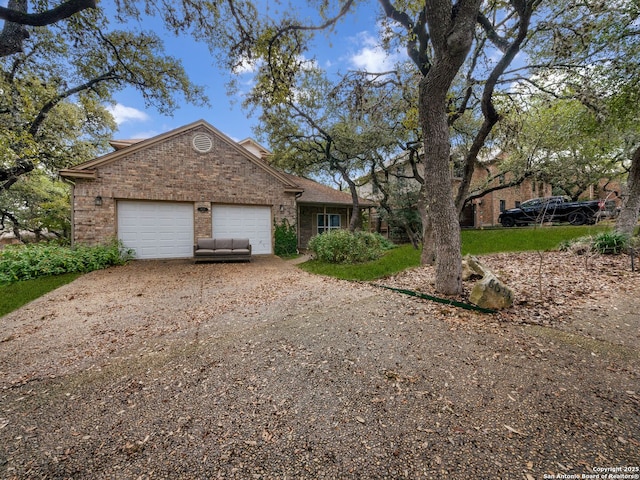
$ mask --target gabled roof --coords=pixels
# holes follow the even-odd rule
[[[245,148],[255,155],[264,160],[265,160],[272,155],[272,152],[252,138],[247,138],[237,143]]]
[[[298,203],[308,204],[327,205],[352,206],[353,202],[350,193],[344,191],[340,191],[328,186],[319,183],[313,180],[288,174],[289,177],[304,189],[301,195],[297,199]],[[374,207],[377,203],[361,198],[359,200],[360,207]]]
[[[298,193],[297,202],[306,204],[327,205],[352,206],[352,201],[350,193],[338,190],[309,179],[285,173],[271,166],[265,159],[273,153],[250,137],[237,143],[204,120],[199,120],[192,123],[157,136],[152,138],[144,139],[112,140],[110,143],[116,151],[61,171],[60,176],[68,178],[84,178],[93,179],[97,178],[97,169],[126,157],[130,154],[147,148],[195,128],[204,127],[222,140],[242,156],[278,179],[285,185],[285,191]],[[360,198],[360,207],[371,207],[377,205],[373,202]]]
[[[142,141],[145,139],[128,139],[126,140],[110,140],[109,143],[115,150],[120,150],[129,147],[134,144]]]
[[[138,141],[134,140],[115,141],[111,144],[117,149],[110,153],[67,169],[61,170],[60,175],[67,178],[97,178],[96,169],[121,159],[126,156],[154,145],[193,129],[204,127],[249,161],[284,183],[286,191],[299,192],[303,191],[290,177],[275,169],[248,150],[234,141],[204,120],[200,120],[151,138]]]

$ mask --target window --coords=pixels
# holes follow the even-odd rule
[[[334,229],[341,229],[341,216],[338,214],[318,214],[317,221],[317,233],[319,234],[327,232]]]
[[[506,201],[504,200],[500,200],[500,212],[504,212],[506,209]]]

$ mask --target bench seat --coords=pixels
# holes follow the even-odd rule
[[[194,258],[196,262],[203,261],[224,261],[228,260],[247,261],[251,261],[252,248],[249,239],[243,238],[199,238],[194,246]]]

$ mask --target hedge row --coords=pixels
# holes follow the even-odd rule
[[[114,241],[106,245],[92,246],[80,246],[73,248],[66,247],[51,243],[43,243],[23,245],[12,245],[0,250],[0,284],[7,284],[19,281],[33,279],[38,277],[68,273],[83,273],[125,263],[132,258],[132,251],[125,249],[120,242]]]

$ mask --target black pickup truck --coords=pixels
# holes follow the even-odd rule
[[[548,222],[568,222],[573,225],[594,224],[601,218],[612,216],[615,212],[615,202],[611,201],[595,200],[574,202],[569,197],[561,196],[551,196],[531,199],[521,203],[519,207],[503,211],[499,217],[499,222],[506,227]]]

